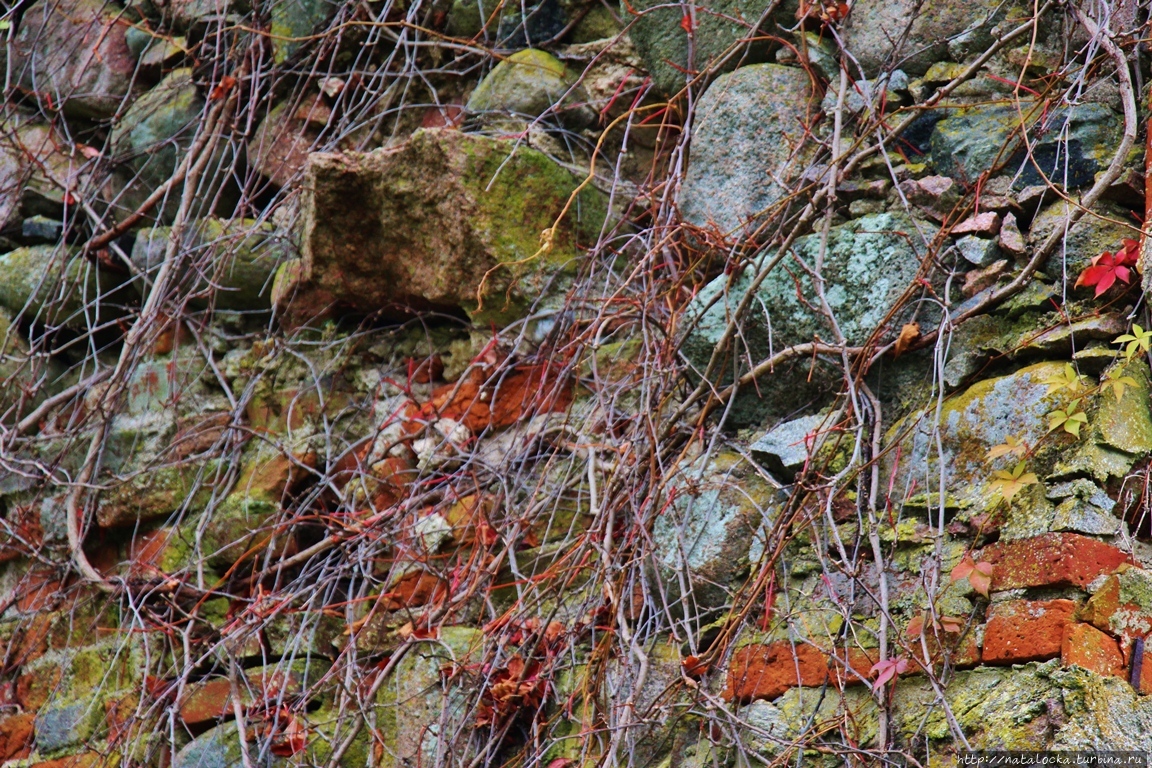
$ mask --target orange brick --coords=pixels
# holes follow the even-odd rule
[[[1072,621],[1077,605],[1074,601],[1058,599],[1047,601],[1030,601],[1018,600],[993,605],[990,609],[984,638],[983,661],[987,664],[1008,664],[1056,658],[1061,655],[1065,625]]]
[[[60,598],[65,584],[57,576],[54,571],[43,569],[36,569],[28,572],[18,587],[19,595],[17,602],[17,610],[23,613],[32,613],[50,610]]]
[[[821,686],[829,679],[828,657],[821,651],[811,646],[780,641],[767,644],[745,646],[734,654],[729,670],[725,698],[745,703],[758,699],[773,699],[795,686]]]
[[[830,656],[832,678],[838,688],[842,688],[846,685],[865,683],[870,683],[871,670],[879,656],[879,650],[875,648],[864,649],[852,648],[847,651],[847,669],[842,661],[845,656],[843,648],[837,648],[834,654]]]
[[[1037,537],[994,544],[984,549],[980,559],[993,564],[992,589],[997,591],[1019,588],[1045,586],[1085,586],[1101,575],[1109,574],[1122,564],[1130,561],[1130,556],[1108,544],[1082,535],[1066,533],[1049,533]]]
[[[1105,676],[1125,677],[1124,663],[1117,641],[1090,624],[1075,622],[1066,626],[1062,646],[1061,660],[1064,666],[1076,665]]]

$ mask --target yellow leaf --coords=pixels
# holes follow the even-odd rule
[[[1078,389],[1084,385],[1083,377],[1077,372],[1071,363],[1066,363],[1063,370],[1059,373],[1049,377],[1042,382],[1048,385],[1048,395],[1066,388],[1072,390]]]
[[[1110,378],[1107,380],[1111,388],[1116,399],[1121,400],[1123,396],[1126,386],[1134,387],[1138,386],[1138,382],[1130,376],[1120,376],[1115,378]]]
[[[995,470],[990,486],[993,490],[998,492],[1005,501],[1010,503],[1014,497],[1025,487],[1039,482],[1038,477],[1033,473],[1025,471],[1025,463],[1021,460],[1012,471],[1004,470]]]
[[[1010,455],[1018,457],[1023,457],[1028,451],[1028,445],[1024,442],[1009,434],[1005,439],[1004,444],[994,446],[987,451],[986,458],[990,460]]]

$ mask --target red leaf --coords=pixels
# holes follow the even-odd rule
[[[993,567],[991,563],[983,562],[975,564],[975,569],[968,575],[968,579],[971,586],[975,591],[985,597],[989,597]]]
[[[684,14],[680,22],[680,25],[683,30],[690,35],[693,33],[693,26],[690,14]]]
[[[891,680],[898,674],[904,673],[908,667],[908,660],[904,658],[892,658],[876,663],[871,670],[871,674],[877,675],[873,688],[875,691],[879,691],[885,683]]]
[[[287,719],[282,732],[274,736],[270,749],[273,754],[280,757],[290,757],[303,750],[307,743],[307,732],[293,715],[287,713]]]
[[[1099,297],[1115,284],[1117,279],[1126,284],[1131,283],[1131,272],[1129,267],[1135,265],[1137,256],[1137,249],[1129,247],[1129,243],[1135,243],[1135,241],[1125,241],[1123,249],[1115,254],[1104,252],[1092,260],[1092,264],[1082,272],[1076,283],[1076,287],[1096,287],[1095,296]]]

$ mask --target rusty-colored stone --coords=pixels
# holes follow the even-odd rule
[[[26,757],[30,754],[34,731],[34,714],[29,712],[22,712],[8,715],[0,718],[0,761],[4,761]]]

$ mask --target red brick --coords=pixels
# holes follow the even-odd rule
[[[35,717],[33,713],[24,712],[5,716],[0,719],[0,761],[22,758],[27,757],[30,753],[34,730],[34,723]]]
[[[231,681],[224,678],[216,678],[194,685],[180,707],[180,716],[188,727],[196,728],[232,718],[236,712],[233,705]],[[273,700],[284,694],[299,694],[304,687],[298,673],[267,667],[245,672],[246,680],[239,680],[241,703],[245,708],[253,702],[253,696],[258,700]]]
[[[1062,648],[1062,664],[1066,666],[1076,665],[1105,676],[1114,676],[1123,677],[1125,673],[1123,660],[1117,641],[1090,624],[1075,622],[1066,625]]]
[[[1100,576],[1111,573],[1120,565],[1130,561],[1130,556],[1110,545],[1092,538],[1071,533],[1051,533],[1031,538],[994,544],[984,549],[981,559],[993,564],[992,589],[997,590],[1045,586],[1085,586]]]
[[[829,673],[827,656],[816,648],[806,645],[780,641],[767,644],[746,646],[736,651],[729,668],[727,686],[724,696],[727,700],[735,700],[743,703],[758,699],[774,699],[794,686],[820,686],[828,680]]]
[[[982,654],[975,630],[970,630],[949,649],[951,654],[950,659],[952,666],[956,668],[966,668],[980,665],[982,658]]]
[[[1047,601],[1011,601],[994,605],[990,609],[984,637],[983,661],[988,664],[1010,664],[1060,657],[1065,626],[1072,621],[1077,605],[1074,601],[1058,599]]]
[[[185,724],[191,727],[209,725],[234,716],[234,708],[232,702],[231,683],[228,679],[217,678],[195,686],[180,707],[180,715]]]
[[[842,660],[845,656],[844,648],[837,648],[834,653],[829,656],[831,666],[830,671],[833,683],[839,688],[849,685],[863,683],[870,683],[871,670],[879,656],[879,650],[875,648],[862,649],[858,648],[852,648],[847,651],[847,668]]]
[[[54,571],[42,569],[28,571],[18,587],[19,595],[17,602],[17,610],[24,613],[34,613],[49,610],[58,602],[62,595],[64,584],[57,576]]]

